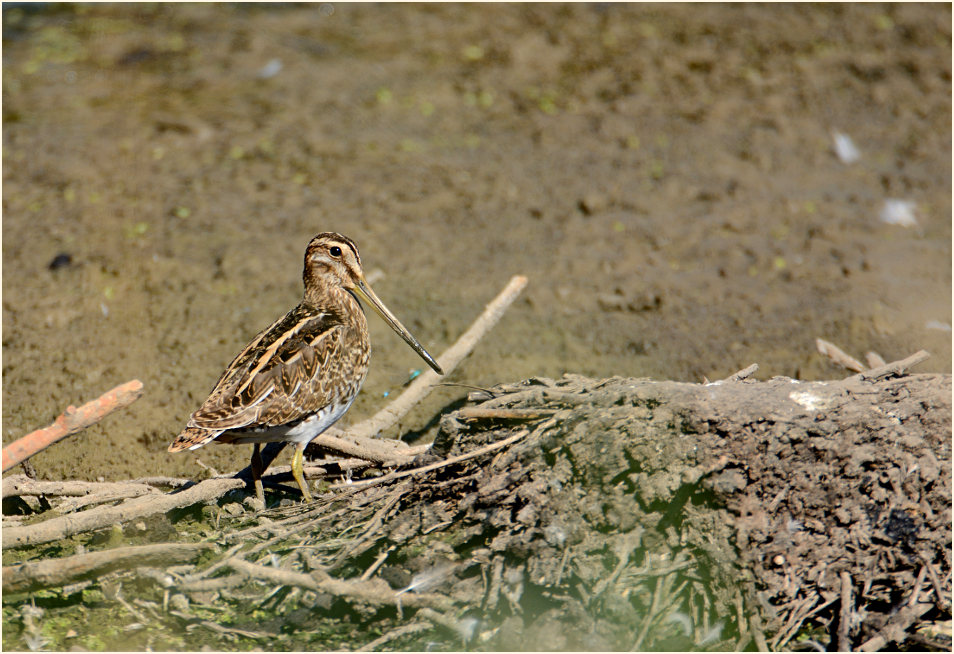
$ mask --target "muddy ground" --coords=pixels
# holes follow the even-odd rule
[[[39,504],[31,485],[42,484],[53,508],[42,515],[3,516],[4,648],[192,650],[398,650],[799,651],[950,650],[951,488],[951,375],[922,375],[818,382],[734,380],[703,384],[568,375],[558,380],[539,377],[470,394],[471,403],[444,415],[432,451],[387,474],[363,469],[346,483],[333,462],[310,468],[318,480],[316,500],[302,504],[297,490],[266,476],[268,509],[262,511],[245,483],[228,478],[204,481],[178,494],[152,490],[114,507],[116,485],[94,485],[84,497],[64,497],[66,483],[5,479],[4,494],[16,483],[19,507]],[[73,514],[77,502],[101,504]]]
[[[951,371],[951,5],[697,6],[667,5],[152,5],[5,7],[3,21],[3,443],[47,423],[63,409],[135,377],[145,382],[145,395],[133,407],[34,459],[41,478],[123,479],[144,475],[203,476],[197,458],[223,472],[246,463],[247,448],[213,447],[173,457],[164,450],[235,353],[258,331],[299,301],[303,247],[317,231],[338,230],[358,242],[367,268],[384,271],[376,291],[431,351],[439,352],[456,338],[513,273],[530,276],[525,296],[449,381],[485,386],[540,375],[636,376],[689,381],[716,379],[758,361],[760,379],[782,374],[809,380],[841,376],[814,348],[814,337],[825,337],[858,356],[873,348],[890,361],[925,347],[935,355],[918,372]],[[421,362],[379,321],[372,320],[372,372],[346,423],[373,413]],[[400,429],[436,431],[436,415],[467,392],[451,386],[429,398]],[[916,226],[885,225],[878,217],[888,198],[913,202]],[[833,131],[850,135],[862,158],[847,165],[833,151]]]

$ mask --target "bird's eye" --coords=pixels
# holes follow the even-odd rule
[[[342,251],[340,247],[336,246],[333,246],[329,248],[329,252],[331,256],[335,257],[339,257],[342,255]]]

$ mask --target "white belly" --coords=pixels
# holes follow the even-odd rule
[[[291,426],[285,425],[242,432],[236,430],[229,433],[229,442],[238,444],[249,443],[284,442],[307,444],[337,421],[347,412],[354,400],[354,396],[344,404],[326,407],[307,419]]]

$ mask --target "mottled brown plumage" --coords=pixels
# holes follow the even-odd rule
[[[333,233],[322,233],[313,238],[306,249],[303,277],[305,294],[300,304],[255,337],[229,365],[202,406],[193,413],[185,428],[168,448],[170,452],[195,449],[213,441],[224,443],[253,443],[252,468],[257,494],[262,501],[260,443],[280,441],[297,444],[291,468],[306,500],[311,498],[302,476],[302,455],[306,445],[348,411],[366,376],[371,351],[367,322],[356,295],[361,296],[434,370],[443,374],[437,363],[384,306],[365,281],[357,248],[349,238]]]

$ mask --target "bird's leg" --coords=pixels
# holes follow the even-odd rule
[[[264,505],[264,494],[262,480],[261,478],[264,471],[264,467],[261,455],[260,444],[254,443],[250,466],[252,476],[257,499]]]
[[[301,490],[304,500],[308,502],[312,502],[312,497],[309,491],[303,475],[303,456],[304,450],[307,444],[305,441],[297,443],[291,466],[293,475]]]

